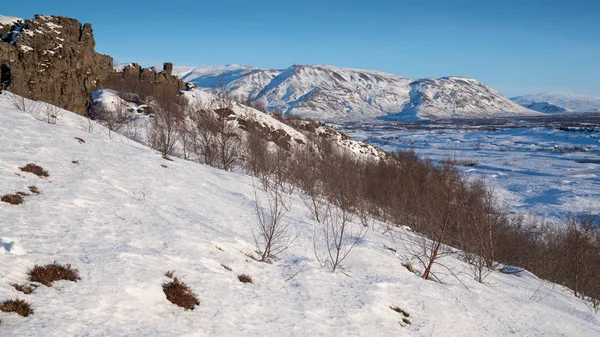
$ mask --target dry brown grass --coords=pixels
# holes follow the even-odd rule
[[[0,311],[7,312],[15,312],[21,316],[26,317],[30,315],[34,312],[29,303],[19,299],[13,299],[2,302],[0,306]]]
[[[252,277],[246,274],[239,274],[238,277],[239,281],[243,283],[253,283]]]
[[[16,290],[21,292],[25,294],[31,294],[37,287],[36,285],[30,284],[19,284],[13,283],[15,284],[11,284]]]
[[[9,194],[3,195],[0,199],[3,203],[4,202],[8,203],[12,205],[17,205],[22,204],[24,200],[21,194],[16,193],[14,194]]]
[[[172,277],[172,281],[167,282],[162,285],[164,293],[169,301],[178,306],[182,307],[187,310],[193,310],[195,306],[201,304],[189,286],[182,282],[176,277]]]
[[[54,281],[62,280],[66,280],[75,282],[80,279],[77,269],[72,269],[70,264],[64,265],[60,265],[55,261],[54,263],[42,266],[40,265],[35,265],[33,269],[29,271],[30,281],[34,282],[38,282],[50,287]]]
[[[21,171],[33,173],[39,177],[48,177],[49,175],[47,171],[40,166],[31,162],[23,167],[19,167]]]
[[[34,185],[30,185],[32,186],[28,186],[28,188],[30,192],[36,194],[40,194],[40,192],[38,188]]]

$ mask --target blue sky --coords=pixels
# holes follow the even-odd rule
[[[329,64],[337,66],[379,70],[413,78],[459,75],[476,78],[509,96],[550,91],[567,92],[600,96],[600,1],[508,0],[487,1],[448,0],[410,1],[350,1],[325,0],[285,1],[258,0],[182,1],[46,1],[29,0],[12,2],[0,10],[0,14],[28,18],[37,13],[70,16],[93,25],[98,51],[113,56],[116,62],[137,62],[145,66],[170,61],[176,64],[201,66],[236,63],[271,68],[284,68],[294,64]]]

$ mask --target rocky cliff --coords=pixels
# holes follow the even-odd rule
[[[8,90],[25,97],[51,103],[68,110],[83,114],[94,90],[98,89],[103,81],[116,74],[113,65],[113,59],[109,56],[95,52],[95,42],[91,25],[81,23],[74,19],[58,16],[35,15],[35,19],[27,20],[12,18],[8,20],[0,20],[0,90]],[[170,74],[172,67],[167,63],[163,72],[157,72],[154,68],[144,69],[136,65],[126,72],[118,73],[144,83],[181,87],[182,82]]]

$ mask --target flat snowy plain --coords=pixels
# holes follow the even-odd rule
[[[458,165],[462,172],[472,177],[482,177],[493,187],[499,198],[513,213],[545,219],[553,223],[561,222],[570,214],[586,213],[600,215],[600,115],[554,120],[550,117],[522,119],[496,119],[488,121],[458,120],[451,123],[408,123],[395,125],[378,123],[336,125],[336,129],[359,141],[364,141],[390,151],[397,149],[413,150],[422,157],[427,157],[437,162],[452,160],[476,165]]]
[[[403,228],[386,229],[386,224],[375,223],[344,264],[344,272],[332,273],[318,264],[313,254],[313,224],[299,194],[292,195],[292,208],[285,218],[299,235],[293,246],[271,263],[256,262],[245,255],[254,250],[252,234],[254,223],[252,178],[238,173],[230,173],[179,159],[165,161],[156,151],[124,138],[108,136],[99,125],[91,133],[82,118],[66,111],[57,125],[50,125],[29,114],[12,108],[8,93],[0,95],[0,194],[26,191],[28,185],[36,185],[42,194],[26,196],[22,205],[0,204],[0,302],[15,297],[28,301],[36,312],[27,318],[0,311],[0,336],[403,336],[600,336],[600,317],[563,287],[546,282],[526,272],[510,275],[493,271],[482,285],[471,278],[468,267],[454,255],[442,258],[442,262],[455,271],[458,278],[438,272],[442,282],[422,280],[401,265],[410,255],[418,236]],[[51,287],[40,286],[29,296],[16,291],[10,284],[27,282],[27,271],[35,265],[55,262],[68,263],[79,270],[81,278],[79,282],[59,281]],[[167,270],[174,270],[198,295],[201,304],[192,311],[185,311],[166,300],[161,287]],[[48,170],[50,177],[42,178],[20,171],[19,167],[33,161]],[[403,317],[389,306],[398,306],[410,314],[410,324],[401,323]],[[250,274],[255,284],[239,283],[237,274]],[[233,271],[225,270],[220,264],[229,265]]]

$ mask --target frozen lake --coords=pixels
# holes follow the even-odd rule
[[[461,171],[472,177],[484,177],[502,201],[516,214],[543,216],[553,222],[577,213],[600,214],[600,116],[589,118],[536,118],[515,120],[503,119],[481,121],[469,120],[417,123],[351,123],[333,126],[356,140],[365,141],[389,151],[398,149],[413,150],[422,157],[438,162],[445,160],[456,160]]]

